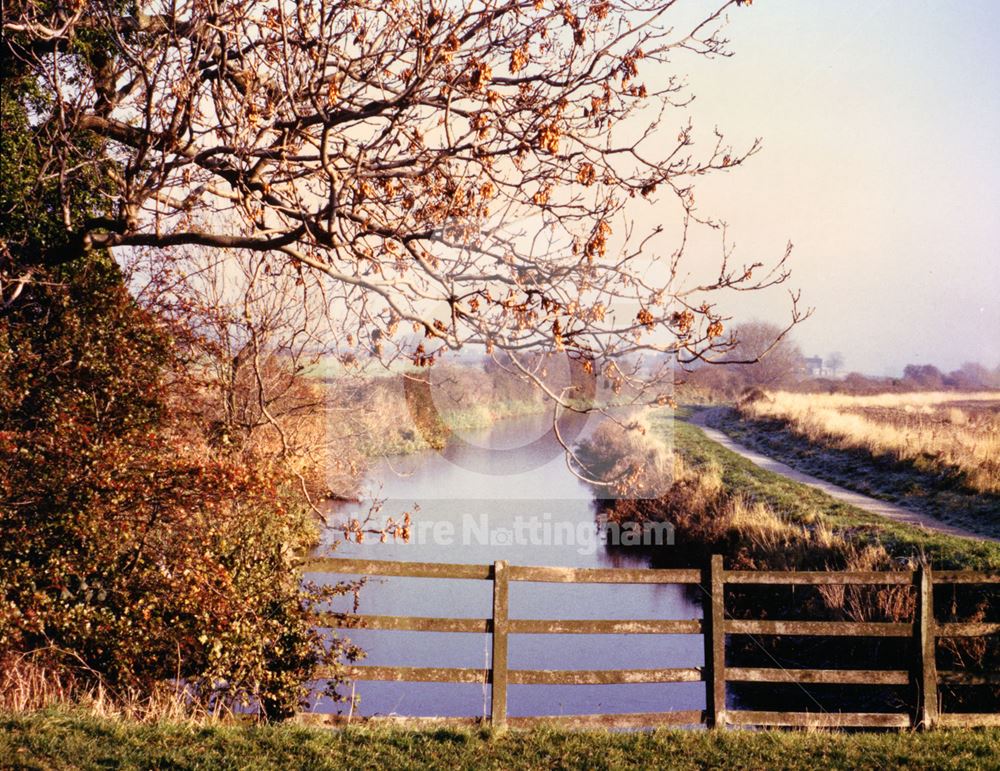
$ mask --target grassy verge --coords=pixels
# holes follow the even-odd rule
[[[445,730],[426,732],[361,729],[337,731],[289,726],[253,726],[129,723],[77,713],[46,713],[0,717],[0,765],[12,768],[132,768],[219,769],[468,768],[536,769],[541,768],[753,768],[994,768],[1000,753],[1000,730],[865,734],[784,732],[729,732],[661,731],[653,733],[561,732],[552,731],[510,732],[501,735]]]
[[[824,493],[758,467],[751,462],[709,440],[699,428],[681,420],[674,420],[673,427],[675,449],[688,464],[696,468],[711,466],[720,471],[726,493],[762,503],[790,522],[811,526],[822,524],[853,541],[863,543],[881,543],[893,557],[928,556],[937,567],[983,569],[1000,567],[1000,544],[933,533],[882,518],[832,498]],[[669,430],[670,413],[662,412],[653,419],[653,425],[663,431]],[[677,417],[685,417],[687,413],[681,409]]]
[[[741,417],[735,410],[726,410],[715,425],[739,442],[802,471],[870,496],[894,502],[915,511],[928,514],[944,522],[995,537],[1000,537],[1000,495],[973,492],[961,484],[961,478],[932,466],[924,467],[917,461],[899,460],[889,455],[874,455],[862,449],[844,449],[811,443],[807,438],[796,433],[780,420],[764,420]]]

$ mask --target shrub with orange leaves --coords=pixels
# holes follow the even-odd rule
[[[336,640],[331,644],[314,629],[313,606],[348,586],[321,591],[303,587],[293,561],[313,535],[304,511],[273,470],[208,450],[190,440],[166,405],[164,376],[172,362],[170,343],[159,324],[131,300],[111,259],[99,256],[50,271],[45,281],[33,284],[0,322],[0,667],[27,654],[43,665],[70,674],[84,688],[99,684],[114,694],[152,693],[166,681],[183,680],[196,702],[250,709],[270,719],[290,715],[307,695],[306,685],[318,667],[355,654]]]

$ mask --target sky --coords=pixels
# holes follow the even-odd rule
[[[795,338],[807,356],[843,352],[847,371],[896,376],[907,363],[932,363],[947,371],[973,359],[994,367],[1000,364],[1000,49],[1000,1],[970,0],[952,4],[914,0],[908,2],[759,0],[751,6],[732,10],[725,33],[734,56],[710,61],[679,57],[675,68],[686,73],[696,99],[689,111],[702,133],[718,126],[737,147],[762,136],[764,149],[744,166],[698,184],[699,209],[726,221],[739,263],[779,256],[788,240],[795,244],[792,285],[801,288],[803,303],[816,308],[813,317],[796,329]],[[740,295],[727,307],[741,319],[786,320],[789,311],[785,295],[772,292],[765,296]]]

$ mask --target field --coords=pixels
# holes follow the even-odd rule
[[[0,717],[0,767],[29,769],[126,768],[270,769],[417,768],[592,769],[669,767],[679,769],[721,768],[752,769],[768,767],[849,769],[862,768],[962,769],[995,767],[1000,753],[1000,730],[864,734],[785,732],[749,732],[661,731],[654,733],[616,733],[536,731],[498,734],[445,730],[420,732],[361,729],[334,731],[285,725],[273,726],[179,723],[131,723],[74,712],[52,712]]]
[[[774,392],[740,403],[735,414],[723,420],[720,427],[741,442],[807,472],[870,495],[890,500],[980,533],[1000,538],[1000,392],[928,392],[863,396]]]

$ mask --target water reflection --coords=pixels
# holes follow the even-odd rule
[[[335,556],[383,560],[488,564],[501,559],[513,564],[588,567],[648,567],[647,558],[621,549],[607,550],[599,543],[591,492],[567,467],[561,452],[553,452],[547,418],[540,416],[504,422],[489,430],[466,433],[460,446],[445,453],[429,452],[383,460],[374,466],[368,482],[383,503],[374,524],[414,511],[412,542],[339,543]],[[700,635],[517,635],[509,637],[509,666],[521,669],[632,669],[701,666],[703,656]],[[512,583],[510,591],[510,618],[611,619],[681,619],[701,617],[700,602],[691,587],[663,585],[589,585]],[[572,714],[703,709],[705,687],[699,683],[574,686],[511,686],[508,694],[510,715]],[[371,614],[488,618],[491,610],[491,583],[486,581],[392,577],[371,579],[361,593],[359,612]],[[350,637],[369,653],[363,664],[392,666],[489,667],[490,643],[489,635],[368,630],[351,630]],[[360,714],[441,715],[485,715],[489,701],[488,686],[455,684],[359,682]],[[513,447],[528,457],[485,470],[482,460],[492,447],[508,449],[501,457],[514,458]],[[340,504],[331,512],[334,522],[368,515],[368,505]],[[340,710],[340,705],[320,704],[319,710]],[[327,534],[327,544],[338,541],[336,530]],[[351,602],[344,597],[337,609],[348,610]],[[464,464],[463,452],[476,456]]]

